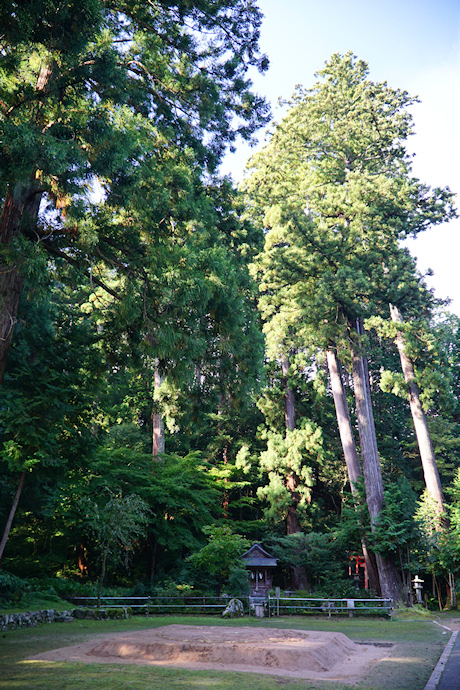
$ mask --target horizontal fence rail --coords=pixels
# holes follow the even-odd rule
[[[268,605],[269,615],[283,615],[287,614],[298,615],[304,613],[327,613],[330,618],[332,614],[348,614],[350,617],[356,613],[364,613],[376,615],[390,615],[393,607],[393,601],[390,599],[361,599],[329,598],[281,597],[277,598],[270,596],[268,598]]]
[[[135,610],[139,613],[172,613],[176,612],[181,613],[215,613],[218,611],[224,611],[230,601],[231,597],[171,597],[167,596],[153,597],[115,597],[105,596],[100,598],[101,605],[108,608],[124,608],[128,607]],[[98,597],[67,597],[68,600],[78,606],[84,606],[95,607],[98,601]],[[250,613],[250,604],[249,597],[237,597],[243,604],[245,613]]]
[[[294,597],[280,597],[268,596],[267,598],[247,597],[236,597],[242,602],[245,613],[251,615],[266,615],[271,616],[313,614],[326,614],[330,617],[337,614],[347,614],[351,616],[358,614],[383,615],[390,615],[393,607],[392,599],[362,599]],[[148,615],[152,613],[212,613],[223,612],[230,601],[230,597],[172,597],[168,596],[150,597],[127,597],[105,596],[100,598],[101,606],[109,608],[132,608],[134,612]],[[97,607],[98,597],[68,597],[68,600],[78,606]]]

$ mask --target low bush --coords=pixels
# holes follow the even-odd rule
[[[0,569],[0,605],[4,606],[11,605],[15,605],[19,604],[24,594],[31,588],[27,581],[22,579],[17,576]]]
[[[189,584],[177,583],[171,580],[167,580],[153,584],[141,582],[137,582],[134,588],[124,593],[125,596],[166,597],[175,597],[200,596],[204,593],[200,590],[195,590],[193,586]]]

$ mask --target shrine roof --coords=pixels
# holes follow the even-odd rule
[[[251,546],[249,550],[247,551],[241,556],[244,561],[246,566],[267,567],[276,567],[277,563],[277,559],[267,552],[261,545],[257,543]]]
[[[246,566],[254,566],[261,567],[259,566],[268,567],[276,567],[277,563],[277,559],[273,558],[271,559],[263,558],[245,558],[244,560]]]

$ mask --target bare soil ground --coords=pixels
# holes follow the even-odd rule
[[[447,628],[453,632],[458,631],[460,631],[460,618],[452,617],[453,618],[444,619],[442,625]]]
[[[207,669],[262,673],[280,676],[313,680],[345,681],[349,683],[358,682],[375,663],[391,655],[392,644],[357,644],[340,632],[327,632],[241,627],[195,626],[174,624],[155,629],[95,636],[91,641],[46,652],[33,658],[39,660],[70,661],[154,665],[200,670]]]

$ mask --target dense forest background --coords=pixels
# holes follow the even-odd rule
[[[283,122],[273,126],[268,145],[252,159],[241,189],[219,174],[219,162],[241,137],[250,140],[271,117],[265,101],[251,91],[250,70],[265,71],[269,61],[258,49],[261,16],[254,1],[148,2],[89,0],[1,2],[0,327],[0,505],[2,582],[11,587],[31,577],[64,592],[93,590],[98,580],[139,592],[242,591],[246,585],[237,554],[257,540],[279,559],[278,585],[337,596],[355,589],[348,571],[351,556],[365,554],[374,592],[409,602],[410,579],[417,573],[430,578],[429,602],[455,604],[455,575],[460,571],[460,321],[427,288],[402,240],[456,216],[452,194],[413,178],[405,141],[411,135],[410,94],[370,81],[366,64],[351,54],[330,57],[311,90],[297,89]]]

